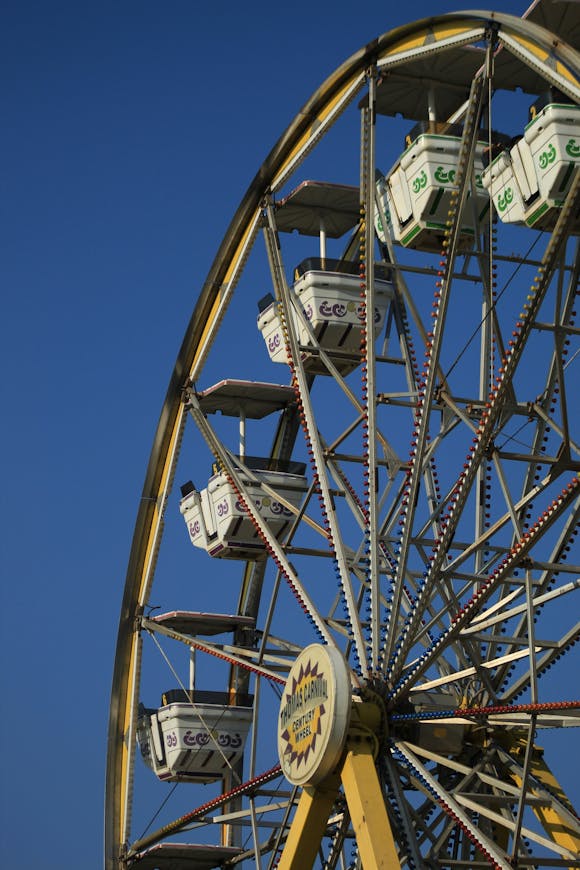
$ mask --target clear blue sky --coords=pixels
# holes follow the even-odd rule
[[[343,0],[294,0],[293,4],[128,0],[94,2],[5,0],[1,10],[2,224],[2,495],[2,769],[0,865],[18,870],[95,870],[102,863],[102,814],[108,707],[118,616],[134,520],[156,422],[176,353],[198,292],[231,215],[264,156],[303,103],[334,68],[367,41],[397,25],[426,15],[469,7],[467,2],[348,3]],[[527,3],[508,0],[495,7],[520,14]]]

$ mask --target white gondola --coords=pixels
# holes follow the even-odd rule
[[[510,149],[503,150],[484,171],[482,180],[492,199],[497,212],[502,222],[519,224],[544,230],[553,230],[560,210],[580,163],[580,106],[549,100],[539,108],[533,106],[531,112],[532,118],[526,127],[523,136],[513,143]],[[577,220],[576,231],[580,228]]]
[[[350,239],[345,256],[340,260],[327,257],[327,238],[339,239],[360,223],[360,191],[356,187],[306,180],[276,206],[275,217],[277,231],[317,237],[319,241],[319,256],[304,261],[296,268],[290,292],[296,305],[291,314],[303,364],[307,373],[329,375],[329,370],[322,356],[326,354],[335,368],[344,375],[361,365],[361,328],[364,321],[357,245]],[[271,361],[285,364],[289,362],[285,338],[278,305],[270,294],[259,302],[258,328],[262,333]],[[392,296],[391,272],[387,267],[375,265],[374,304],[375,330],[377,336],[384,323],[388,304]]]
[[[160,708],[147,708],[141,703],[139,710],[137,737],[142,756],[146,764],[159,779],[169,781],[191,781],[206,783],[222,779],[241,763],[248,733],[252,722],[253,695],[220,691],[200,691],[195,688],[195,648],[190,648],[190,672],[189,689],[174,689],[164,693]],[[175,611],[155,616],[150,620],[163,628],[188,636],[213,636],[233,631],[240,638],[253,631],[255,624],[251,617]]]
[[[246,705],[228,705],[228,694],[219,692],[200,692],[186,693],[180,690],[174,690],[163,697],[166,702],[158,709],[141,708],[138,725],[138,741],[144,761],[160,779],[169,781],[188,780],[205,783],[220,779],[241,760],[252,719],[251,698],[245,697]]]
[[[457,189],[456,180],[461,140],[461,128],[456,125],[443,124],[432,121],[419,124],[407,137],[407,147],[389,173],[377,181],[378,217],[376,227],[380,239],[386,242],[386,231],[390,232],[393,241],[406,247],[439,252],[446,228],[453,190]],[[482,185],[483,161],[486,144],[484,133],[476,144],[473,170],[474,176],[473,196],[468,199],[464,212],[459,241],[466,248],[470,248],[474,240],[475,230],[484,219],[489,209],[489,198]],[[386,219],[387,229],[383,225],[381,215]]]
[[[342,375],[359,366],[361,361],[361,330],[365,316],[365,310],[361,300],[361,281],[360,276],[346,273],[346,267],[353,265],[327,259],[313,258],[301,264],[297,269],[298,277],[293,286],[292,290],[299,304],[302,316],[293,310],[294,325],[305,370],[313,373],[328,374],[328,368],[321,362],[318,348],[326,352]],[[287,364],[289,360],[278,305],[270,296],[259,315],[257,323],[266,344],[270,358],[273,362]],[[374,313],[375,335],[379,334],[384,324],[388,304],[392,297],[392,287],[386,267],[376,266],[374,288]]]
[[[200,407],[207,414],[219,412],[224,415],[240,417],[240,442],[236,470],[243,484],[244,494],[239,493],[226,472],[215,467],[206,488],[197,490],[190,481],[181,487],[182,496],[180,507],[192,544],[205,550],[210,556],[228,559],[260,559],[265,557],[267,552],[264,540],[245,504],[250,503],[255,506],[269,533],[279,539],[288,531],[300,505],[307,487],[305,464],[280,459],[246,456],[246,419],[260,419],[293,403],[295,398],[292,388],[280,385],[232,380],[225,380],[197,395]]]
[[[241,847],[186,843],[177,843],[169,841],[164,841],[153,845],[140,852],[136,863],[140,870],[211,870],[219,867],[231,865],[236,863],[233,859],[238,858],[242,851]]]
[[[201,491],[191,489],[181,500],[180,509],[187,526],[191,542],[194,546],[204,548],[209,555],[224,558],[258,558],[266,554],[264,543],[236,490],[224,472],[218,472],[211,477],[207,488]],[[255,470],[252,478],[242,474],[243,480],[251,494],[251,499],[273,535],[279,539],[288,528],[295,514],[286,503],[298,509],[306,488],[303,464],[293,463],[286,466],[299,472],[283,471]],[[262,484],[275,491],[278,498],[273,497],[262,488]],[[252,459],[247,459],[249,465],[253,464]]]

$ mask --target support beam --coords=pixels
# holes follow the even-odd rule
[[[331,776],[318,787],[305,787],[302,792],[284,849],[278,866],[279,870],[306,870],[313,867],[321,841],[325,833],[330,815],[339,790],[339,779],[335,776]]]
[[[310,870],[313,866],[342,782],[344,792],[362,863],[363,870],[398,870],[400,864],[375,763],[375,758],[378,748],[377,734],[380,730],[381,712],[375,703],[352,704],[350,727],[343,754],[335,770],[317,786],[304,786],[277,870]]]
[[[530,766],[530,772],[534,779],[545,787],[548,794],[554,795],[556,799],[549,805],[540,805],[532,804],[532,809],[542,826],[544,830],[555,844],[570,850],[573,854],[580,855],[580,827],[574,820],[573,809],[564,791],[552,772],[545,762],[540,751],[535,746],[532,754]],[[528,786],[532,794],[541,794],[531,781]],[[512,772],[512,777],[517,784],[521,785],[522,779],[517,773]],[[569,809],[570,813],[565,812]]]
[[[362,863],[363,870],[391,870],[401,867],[390,824],[371,749],[367,741],[360,744],[349,747],[341,770],[341,778]]]

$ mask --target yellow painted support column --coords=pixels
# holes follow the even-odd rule
[[[386,809],[385,804],[376,769],[371,746],[364,740],[360,745],[349,745],[341,771],[341,778],[362,863],[364,870],[392,870],[400,868],[400,864]]]
[[[539,805],[533,804],[531,808],[545,831],[554,843],[567,849],[573,853],[580,855],[580,836],[577,829],[556,809],[546,805]],[[576,815],[573,807],[562,787],[544,760],[543,751],[540,747],[534,746],[530,763],[530,773],[539,782],[574,816]],[[518,755],[523,755],[525,747],[525,741],[517,739],[508,747],[509,751]],[[511,776],[518,786],[522,786],[522,778],[512,771]],[[540,797],[540,792],[529,783],[528,788],[532,793]]]
[[[278,867],[281,870],[310,870],[313,866],[342,782],[343,787],[362,863],[363,870],[399,870],[400,864],[375,763],[381,717],[380,709],[374,703],[357,703],[352,705],[350,726],[343,755],[335,771],[316,787],[305,786],[301,795]]]
[[[339,777],[330,777],[317,787],[305,787],[302,792],[284,849],[278,866],[279,870],[310,870],[313,866],[337,796],[339,787]]]
[[[580,855],[580,837],[577,830],[555,809],[549,806],[533,805],[532,809],[547,834],[555,843],[568,849],[573,853]],[[561,786],[541,756],[540,752],[535,751],[531,761],[530,771],[535,778],[567,808],[574,814],[571,804]],[[513,775],[514,780],[521,786],[522,782],[520,777]],[[531,785],[530,789],[532,793],[539,794]]]

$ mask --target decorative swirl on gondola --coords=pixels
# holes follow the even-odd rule
[[[434,176],[437,181],[442,184],[453,184],[455,180],[456,172],[453,168],[447,171],[446,171],[443,166],[438,166],[435,171]]]
[[[324,317],[336,317],[341,318],[345,316],[347,312],[347,306],[342,303],[336,303],[332,304],[327,300],[323,300],[319,306],[319,313]]]
[[[424,170],[413,180],[412,187],[414,192],[419,193],[421,189],[426,187],[427,181],[427,176]]]
[[[549,164],[553,163],[556,157],[556,150],[553,144],[551,142],[548,149],[540,154],[539,161],[540,168],[544,170],[548,167]]]
[[[503,193],[498,196],[497,207],[500,212],[504,212],[508,206],[508,205],[512,203],[514,194],[511,187],[506,187]]]
[[[220,732],[216,735],[206,731],[194,732],[188,728],[183,737],[183,743],[188,747],[194,747],[203,748],[208,746],[211,742],[215,744],[220,748],[227,748],[238,749],[242,746],[243,742],[241,735],[237,732],[233,733],[224,732]],[[177,746],[177,737],[173,731],[172,734],[166,736],[166,742],[168,746]],[[171,738],[171,743],[168,739]]]

